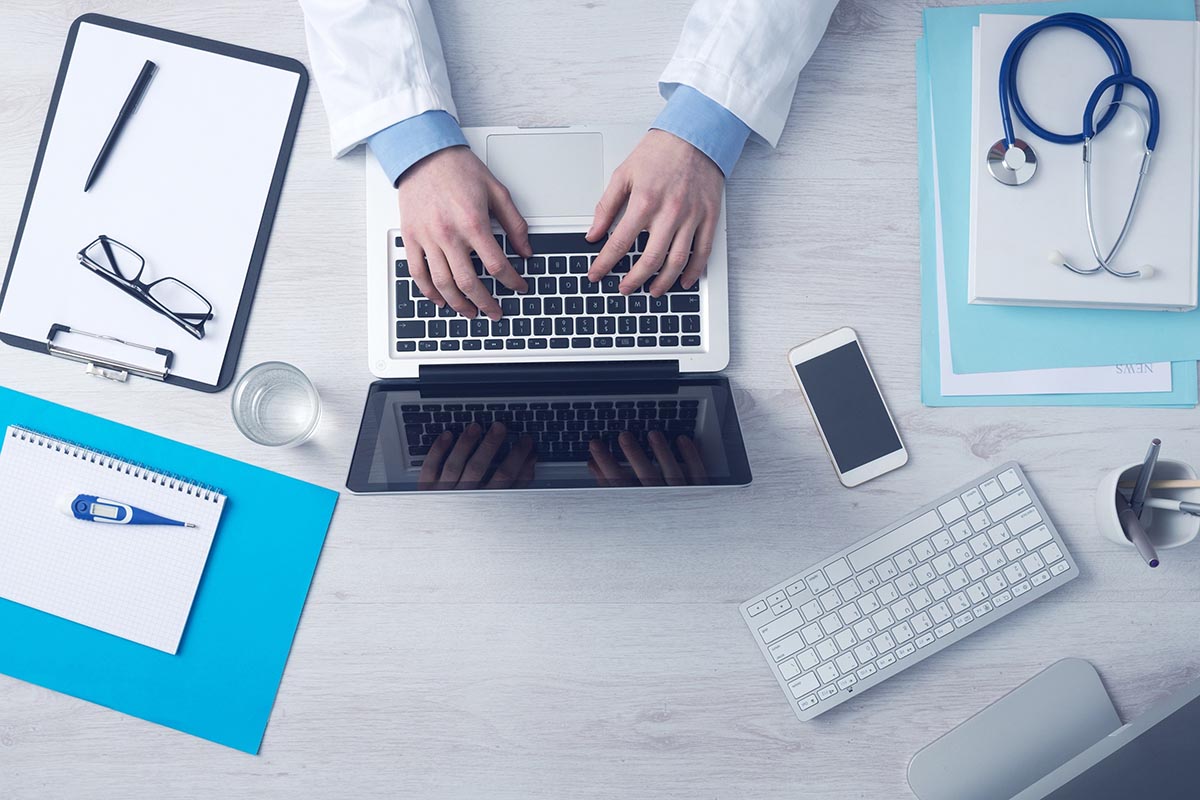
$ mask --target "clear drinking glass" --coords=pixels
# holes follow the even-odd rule
[[[238,382],[233,392],[232,413],[236,425],[243,434],[252,441],[268,447],[291,447],[301,444],[313,435],[321,418],[322,408],[319,395],[313,384],[301,370],[287,363],[274,361],[260,364],[249,370]]]

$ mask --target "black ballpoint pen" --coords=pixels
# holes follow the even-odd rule
[[[136,110],[152,78],[157,70],[157,65],[148,59],[144,64],[119,113],[93,165],[85,183],[84,192],[88,191],[102,170],[118,139],[126,123]]]

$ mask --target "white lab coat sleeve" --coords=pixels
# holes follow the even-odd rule
[[[838,0],[697,0],[687,17],[679,44],[660,80],[660,92],[668,100],[676,85],[688,85],[725,107],[745,123],[755,135],[775,147],[785,125],[801,69],[807,63],[823,35]]]
[[[306,33],[311,62],[329,120],[333,155],[339,158],[377,132],[393,124],[431,110],[443,110],[457,117],[437,27],[428,0],[299,0],[304,12]]]

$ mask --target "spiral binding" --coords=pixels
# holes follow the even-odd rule
[[[145,465],[127,461],[115,455],[17,426],[10,426],[8,433],[11,438],[117,471],[215,504],[219,502],[224,493],[214,487],[189,480],[179,475],[159,471]]]

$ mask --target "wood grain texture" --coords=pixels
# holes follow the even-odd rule
[[[1135,715],[1200,670],[1200,545],[1168,553],[1155,574],[1097,534],[1091,496],[1102,471],[1139,456],[1151,436],[1162,436],[1167,455],[1187,459],[1200,443],[1196,411],[1075,409],[927,409],[919,403],[918,248],[913,47],[921,27],[920,2],[843,0],[826,37],[802,77],[789,125],[776,152],[752,143],[728,188],[734,339],[730,369],[756,479],[746,490],[705,493],[563,494],[552,505],[517,495],[341,499],[259,758],[253,757],[0,676],[0,797],[7,798],[499,798],[906,798],[905,765],[920,747],[1060,657],[1081,656],[1097,664],[1124,717]],[[810,725],[795,721],[738,615],[738,602],[902,515],[953,485],[1009,458],[1023,463],[1081,565],[1081,579]],[[228,417],[229,394],[208,396],[140,380],[120,387],[84,377],[76,366],[10,348],[0,348],[0,383],[330,487],[342,487],[367,383],[362,155],[332,161],[318,86],[308,99],[242,358],[242,368],[273,358],[294,362],[314,377],[327,405],[318,439],[296,451],[270,452],[241,439]],[[661,106],[654,84],[675,43],[689,0],[439,0],[435,4],[463,124],[647,123]],[[67,27],[79,13],[98,11],[306,59],[302,15],[293,0],[216,0],[194,3],[3,0],[0,23],[0,252],[9,252]],[[852,492],[839,487],[783,360],[787,347],[849,323],[862,336],[912,454],[910,465]]]

